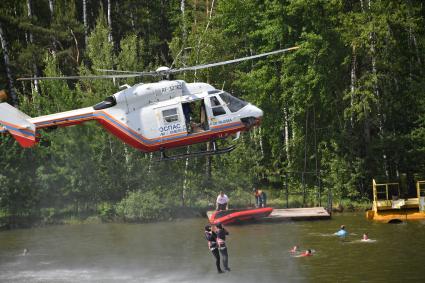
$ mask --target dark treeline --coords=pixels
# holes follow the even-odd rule
[[[151,219],[172,208],[185,207],[204,207],[213,202],[218,190],[225,189],[234,201],[247,202],[252,186],[282,188],[282,177],[287,172],[320,172],[322,188],[332,188],[335,197],[356,200],[369,197],[371,179],[379,175],[392,180],[404,174],[412,176],[425,170],[425,25],[423,0],[367,0],[160,0],[156,1],[106,0],[2,0],[0,4],[0,33],[1,45],[0,88],[8,91],[8,102],[33,117],[93,105],[119,89],[112,81],[102,80],[19,82],[17,77],[38,76],[100,74],[97,69],[138,70],[153,70],[162,65],[178,67],[221,61],[298,45],[301,49],[284,55],[180,75],[179,80],[208,82],[260,107],[265,112],[262,126],[242,136],[236,151],[223,156],[162,163],[154,162],[155,155],[137,152],[106,132],[95,123],[52,131],[42,131],[42,144],[32,149],[23,149],[9,136],[0,137],[0,209],[4,215],[39,215],[50,218],[59,211],[73,213],[96,211],[103,216],[115,214],[132,219]],[[301,190],[303,178],[312,191],[320,182],[308,175],[289,174],[290,188],[294,191]],[[119,80],[118,84],[139,82],[134,79]]]

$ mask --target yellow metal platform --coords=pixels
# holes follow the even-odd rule
[[[424,212],[420,212],[417,210],[406,209],[408,210],[399,210],[395,211],[391,210],[383,211],[379,211],[377,214],[375,211],[371,210],[367,211],[366,214],[367,219],[386,223],[397,221],[421,220],[425,220],[425,214]]]
[[[389,183],[377,184],[373,179],[373,209],[366,212],[366,219],[387,223],[397,221],[420,220],[425,220],[425,181],[416,181],[417,197],[415,198],[400,198],[400,192],[399,183]]]

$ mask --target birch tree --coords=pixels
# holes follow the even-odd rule
[[[3,29],[2,23],[0,21],[0,40],[3,51],[3,57],[6,75],[7,75],[8,82],[9,96],[10,94],[11,103],[14,107],[18,105],[18,98],[15,91],[14,86],[14,82],[13,77],[10,66],[9,52],[8,43],[4,32]]]

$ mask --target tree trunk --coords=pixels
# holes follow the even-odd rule
[[[18,106],[18,99],[16,93],[14,89],[14,83],[12,73],[10,67],[8,44],[7,40],[3,31],[2,25],[0,22],[0,38],[1,44],[3,51],[3,59],[4,59],[6,75],[8,80],[9,89],[10,101],[13,106]]]
[[[357,58],[355,46],[353,44],[352,49],[351,75],[350,92],[351,92],[350,97],[350,103],[351,109],[353,109],[355,102],[355,95],[357,78],[356,76],[356,72]],[[354,115],[352,111],[351,114],[350,118],[351,128],[354,128]]]
[[[149,163],[148,168],[148,175],[149,177],[151,173],[152,163],[153,157],[153,153],[151,152],[149,155],[149,160],[148,165]]]
[[[183,49],[186,45],[187,41],[187,30],[186,26],[185,9],[185,0],[181,0],[180,9],[182,13],[182,43]]]
[[[181,198],[182,203],[182,207],[185,207],[186,205],[186,195],[188,180],[188,174],[189,158],[186,158],[185,163],[184,178],[182,191]],[[187,150],[186,153],[189,154],[190,154],[190,146],[187,146]]]
[[[363,105],[364,117],[364,135],[365,145],[364,143],[365,149],[366,156],[369,149],[370,137],[370,126],[369,115],[369,111],[366,107],[366,105]],[[364,5],[363,0],[360,0],[361,8],[362,12],[365,13]]]
[[[208,184],[210,180],[212,175],[211,172],[211,167],[212,163],[211,156],[206,156],[205,171],[205,180],[207,184]],[[211,142],[207,142],[207,150],[211,150]]]
[[[33,15],[32,8],[32,0],[27,0],[27,14],[29,19],[31,20]],[[32,59],[33,57],[33,69],[34,77],[40,76],[39,75],[39,73],[38,68],[35,61],[35,57],[33,53]],[[40,94],[39,80],[34,80],[33,83],[34,87],[34,91],[38,94]],[[33,38],[33,34],[30,32],[28,32],[27,39],[29,39],[29,43],[27,40],[27,44],[33,44],[34,39]]]
[[[51,16],[51,21],[53,20],[54,12],[54,0],[49,0],[49,8]]]
[[[263,144],[262,137],[262,133],[261,129],[263,128],[259,127],[258,128],[258,137],[260,148],[261,155],[261,159],[265,159],[263,158],[265,157]]]
[[[288,164],[290,164],[290,160],[289,145],[289,119],[288,108],[285,106],[283,110],[284,112],[284,139],[285,147],[286,159],[288,162]]]
[[[111,42],[113,41],[112,32],[112,27],[111,10],[111,0],[108,0],[107,5],[107,17],[109,30],[108,41]]]
[[[87,48],[88,42],[88,31],[87,14],[87,0],[83,0],[83,17],[84,33],[85,45]]]
[[[49,0],[49,8],[50,12],[51,20],[50,22],[53,23],[54,19],[54,0]],[[55,54],[57,49],[56,40],[56,39],[53,35],[52,38],[52,43],[53,49],[52,53]]]

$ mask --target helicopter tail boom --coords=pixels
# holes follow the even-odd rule
[[[0,133],[8,133],[14,137],[22,147],[29,147],[33,146],[36,142],[36,127],[33,123],[29,122],[30,117],[7,103],[0,103]]]

